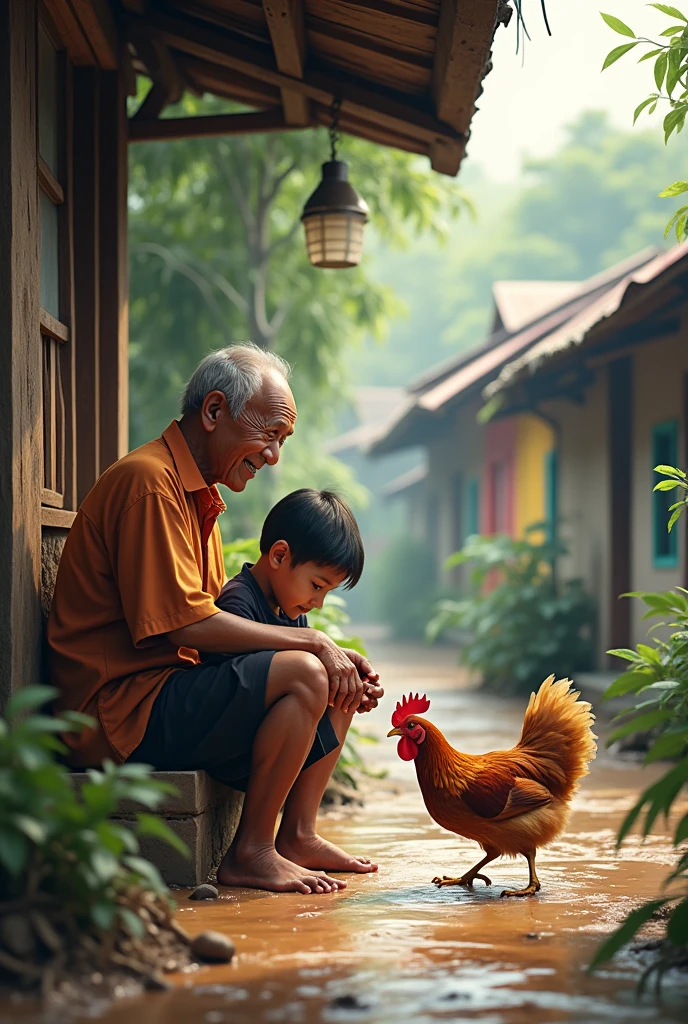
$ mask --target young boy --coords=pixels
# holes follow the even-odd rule
[[[240,573],[226,584],[215,604],[224,611],[268,625],[307,628],[307,612],[322,607],[326,595],[337,587],[352,588],[360,579],[364,561],[363,545],[355,519],[346,502],[331,492],[301,488],[278,502],[266,517],[260,540],[260,557],[254,565],[245,564]],[[289,862],[314,871],[374,872],[378,867],[367,858],[351,856],[318,836],[315,828],[318,809],[350,725],[353,712],[367,712],[377,705],[377,674],[369,673],[364,680],[363,694],[330,684],[328,708],[318,722],[310,751],[287,796],[274,846],[278,854]],[[246,720],[247,733],[255,733],[254,717],[265,715],[267,668],[256,673],[256,658],[271,659],[272,651],[248,655],[242,685],[245,693],[240,692],[237,713]],[[220,884],[239,885],[231,846],[217,873]],[[332,891],[345,885],[324,875],[321,891]],[[241,842],[241,824],[235,842]]]

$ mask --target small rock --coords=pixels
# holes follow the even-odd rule
[[[525,937],[528,939],[532,940],[536,940],[540,938],[539,934],[535,932],[528,932],[530,933],[526,933]]]
[[[28,918],[24,915],[11,913],[0,918],[0,942],[8,952],[21,959],[28,958],[36,951],[36,938]]]
[[[329,1008],[356,1011],[364,1011],[370,1008],[368,1004],[360,1000],[356,995],[350,994],[346,994],[341,996],[336,997],[330,1001]]]
[[[191,951],[194,956],[204,961],[211,962],[230,962],[235,952],[235,945],[229,938],[222,934],[214,931],[207,931],[199,934],[191,942]]]
[[[187,897],[192,900],[206,900],[217,899],[219,895],[219,891],[215,886],[205,883],[200,885]]]

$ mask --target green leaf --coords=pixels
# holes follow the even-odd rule
[[[623,44],[615,48],[606,56],[602,69],[603,70],[610,66],[626,53],[638,45],[636,41],[628,44]]]
[[[688,814],[687,812],[679,822],[674,839],[674,845],[677,846],[688,838]]]
[[[101,882],[107,883],[117,876],[120,871],[120,866],[118,858],[108,850],[104,849],[100,849],[91,852],[90,862],[93,870]]]
[[[144,924],[140,917],[129,908],[120,906],[118,910],[118,914],[126,929],[133,938],[143,938],[146,932]]]
[[[669,919],[667,926],[667,937],[672,944],[678,947],[683,947],[688,945],[688,898],[684,898],[674,909]]]
[[[637,106],[634,112],[633,121],[634,126],[641,112],[654,101],[654,97],[648,97]]]
[[[617,657],[632,662],[638,663],[642,660],[635,651],[628,649],[611,649],[606,652],[608,655]]]
[[[29,686],[21,689],[12,695],[7,704],[5,711],[5,718],[11,722],[20,714],[28,710],[41,706],[54,698],[58,692],[55,688],[44,686]]]
[[[165,887],[158,870],[153,864],[141,857],[133,856],[128,856],[124,858],[124,862],[130,870],[140,876],[143,881],[148,883],[152,887],[154,891],[163,891]]]
[[[634,38],[636,37],[634,31],[627,25],[618,18],[612,15],[600,12],[601,16],[607,25],[614,31],[620,34]]]
[[[668,532],[671,532],[671,530],[680,517],[683,511],[683,508],[679,508],[674,510],[668,522],[667,527]]]
[[[659,760],[676,757],[682,755],[688,743],[688,728],[682,732],[672,733],[666,733],[658,737],[648,752],[644,760],[644,764],[649,764]]]
[[[632,939],[637,932],[652,916],[655,912],[669,902],[671,898],[667,897],[662,899],[651,901],[631,912],[617,931],[612,934],[598,949],[589,967],[589,971],[593,971],[603,963],[610,959],[624,946]]]
[[[666,52],[664,52],[656,59],[654,70],[654,77],[657,89],[661,91],[666,73],[668,62],[668,57]]]
[[[647,6],[654,8],[670,17],[678,19],[688,23],[688,18],[676,7],[659,3],[652,3]]]
[[[653,678],[650,670],[629,670],[621,675],[610,684],[603,696],[604,701],[630,693],[637,692],[649,682],[647,681]]]
[[[12,818],[12,822],[18,830],[24,834],[29,840],[38,845],[42,844],[46,838],[46,829],[43,823],[30,816],[22,814],[15,814]]]
[[[665,47],[662,46],[647,52],[643,56],[639,58],[638,63],[640,63],[649,59],[664,51]],[[650,98],[656,98],[655,96]]]
[[[665,37],[670,37],[685,30],[685,25],[675,25],[663,30],[660,34],[660,36]]]
[[[665,143],[666,143],[674,130],[680,131],[683,125],[685,118],[685,111],[679,107],[675,107],[664,117],[663,124]]]
[[[118,908],[114,903],[104,901],[100,901],[91,907],[91,918],[98,928],[106,932],[110,930],[114,923]]]
[[[648,730],[662,723],[667,721],[673,717],[673,711],[666,709],[657,709],[648,712],[635,718],[614,730],[609,737],[608,745],[626,736],[634,733]]]
[[[653,666],[661,666],[661,657],[656,649],[645,644],[637,643],[637,649],[638,653],[646,664]]]
[[[25,867],[28,851],[28,845],[25,835],[5,828],[0,828],[0,862],[13,877],[18,877]]]
[[[191,855],[187,845],[172,830],[163,820],[155,816],[143,813],[138,814],[138,826],[137,831],[139,835],[143,835],[154,836],[163,840],[187,858]]]
[[[680,469],[664,465],[655,466],[653,471],[661,474],[680,477],[684,480],[688,478],[686,473]],[[683,191],[688,191],[688,182],[679,181],[668,187],[665,192],[658,194],[662,196],[676,195]],[[675,192],[670,191],[678,186],[686,186]]]
[[[676,487],[681,486],[678,481],[672,480],[662,480],[657,483],[654,487],[652,492],[664,492],[674,490]]]

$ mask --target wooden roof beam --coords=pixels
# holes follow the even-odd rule
[[[281,132],[299,127],[286,123],[282,107],[262,111],[246,113],[213,115],[177,118],[152,119],[140,120],[136,117],[129,121],[129,141],[134,142],[168,140],[173,139],[239,135],[272,132]]]
[[[227,67],[276,86],[288,88],[329,107],[336,97],[342,99],[342,114],[348,112],[365,121],[431,144],[440,139],[461,143],[462,135],[449,125],[440,121],[421,101],[409,96],[369,84],[354,76],[328,68],[321,70],[312,67],[305,71],[303,80],[294,79],[278,69],[271,54],[263,47],[250,43],[230,32],[206,28],[198,22],[151,9],[141,23],[141,28],[162,39],[170,46],[205,61]]]
[[[481,84],[489,62],[492,42],[497,25],[500,0],[485,0],[469,3],[464,0],[441,0],[431,89],[438,119],[450,125],[465,137],[462,143],[439,142],[431,147],[431,163],[434,169],[447,174],[456,174],[465,150],[465,145]]]
[[[115,70],[118,65],[118,40],[117,31],[110,4],[105,0],[70,0],[73,9],[77,16],[96,58],[98,66],[104,70]]]
[[[263,7],[272,42],[277,69],[298,80],[303,78],[307,47],[303,4],[303,0],[263,0]],[[280,90],[286,123],[297,126],[306,126],[310,120],[309,101],[305,95],[284,87]]]

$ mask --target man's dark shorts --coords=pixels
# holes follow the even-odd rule
[[[143,741],[130,756],[129,760],[151,764],[155,769],[163,771],[205,770],[212,776],[236,789],[245,790],[250,774],[252,749],[257,732],[266,713],[265,700],[268,673],[275,651],[261,651],[242,655],[219,656],[192,668],[172,673],[163,686],[154,704]],[[339,741],[326,712],[318,724],[314,743],[304,765],[304,769],[338,748]]]

